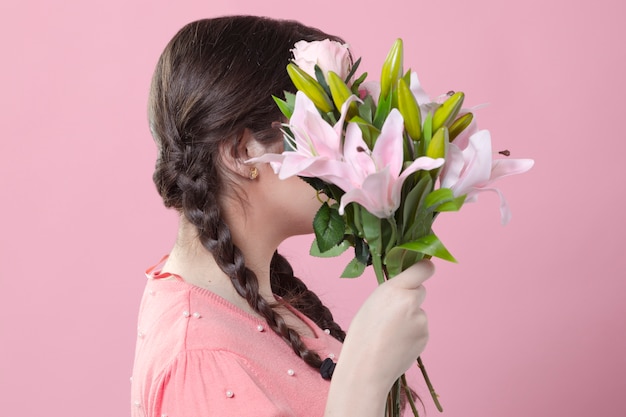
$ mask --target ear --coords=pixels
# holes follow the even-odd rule
[[[267,150],[262,144],[258,142],[252,133],[249,129],[245,129],[242,134],[235,137],[222,147],[222,159],[224,163],[229,169],[233,173],[240,177],[250,179],[252,165],[244,163],[249,159],[263,155]]]

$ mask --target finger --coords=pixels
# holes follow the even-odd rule
[[[409,289],[414,289],[420,286],[425,281],[433,275],[435,270],[434,264],[429,260],[423,260],[413,265],[403,272],[392,279],[390,282],[402,288]]]
[[[426,291],[425,287],[420,285],[415,289],[416,293],[416,301],[418,305],[422,305],[425,299],[426,295]]]

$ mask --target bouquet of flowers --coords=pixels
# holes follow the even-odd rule
[[[368,265],[372,265],[379,284],[391,278],[425,257],[436,257],[450,261],[456,261],[431,229],[439,213],[459,210],[465,202],[474,201],[481,190],[499,193],[502,224],[509,222],[510,213],[503,195],[490,184],[500,177],[527,171],[534,163],[529,159],[493,159],[490,132],[477,129],[473,113],[463,107],[464,93],[452,91],[432,101],[423,89],[415,72],[403,70],[403,42],[397,39],[382,66],[380,82],[366,82],[367,73],[356,76],[361,59],[353,63],[347,45],[328,40],[313,42],[299,41],[293,48],[294,59],[286,68],[297,90],[296,94],[286,93],[284,98],[273,97],[289,123],[281,124],[286,143],[283,154],[266,154],[255,161],[270,163],[281,179],[297,175],[311,184],[325,199],[314,220],[315,239],[311,248],[311,255],[324,257],[337,256],[350,248],[354,248],[354,256],[343,272],[342,277],[359,277]],[[403,375],[389,394],[387,416],[399,416],[401,390],[405,390],[415,417],[417,412]],[[438,410],[442,409],[420,358],[418,363]],[[508,150],[498,153],[508,156]]]

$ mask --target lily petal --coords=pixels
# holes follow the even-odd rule
[[[372,152],[372,156],[379,171],[384,167],[389,167],[390,174],[395,177],[399,175],[402,168],[403,160],[403,133],[404,125],[403,118],[399,111],[393,108],[382,126],[380,137],[377,139]]]
[[[356,123],[349,123],[345,135],[343,152],[344,160],[352,166],[354,173],[356,182],[361,183],[367,176],[367,175],[376,171],[376,167],[371,155],[369,149],[362,136],[362,132]]]
[[[414,95],[419,105],[430,103],[432,101],[423,89],[419,80],[416,72],[412,71],[410,77],[410,88]]]
[[[342,197],[340,202],[339,213],[343,215],[345,206],[351,202],[355,202],[359,204],[372,214],[380,218],[386,218],[393,214],[397,208],[391,200],[389,191],[391,183],[391,177],[387,166],[383,171],[371,174],[364,180],[361,188],[354,188],[346,192]]]
[[[321,116],[312,101],[303,93],[303,92],[297,91],[294,109],[289,125],[295,137],[297,150],[301,153],[333,158],[337,156],[339,152],[340,137],[333,128]]]
[[[462,150],[457,147],[453,142],[448,147],[446,158],[446,161],[441,172],[440,176],[441,188],[452,188],[459,180],[465,164]]]
[[[477,196],[476,195],[478,192],[487,191],[495,192],[499,196],[500,200],[500,204],[501,224],[504,225],[508,224],[510,220],[512,215],[510,209],[506,200],[504,196],[501,191],[495,188],[478,188],[470,192],[472,198],[473,196],[473,201],[475,201]],[[470,197],[470,195],[467,196]]]
[[[468,147],[463,152],[463,157],[465,162],[465,166],[460,175],[458,182],[450,187],[453,191],[455,196],[466,194],[473,187],[479,185],[485,185],[489,180],[491,173],[492,158],[491,147],[491,139],[489,131],[482,130],[471,136]]]
[[[343,127],[348,111],[350,105],[354,102],[362,102],[357,96],[351,95],[342,105],[340,113],[340,118],[334,126],[333,128],[338,137],[340,137],[343,131]]]
[[[523,173],[527,171],[532,168],[534,164],[534,160],[530,159],[497,159],[493,161],[491,173],[491,180],[493,181],[496,179],[511,175]]]
[[[445,161],[443,158],[434,159],[429,157],[420,157],[411,163],[401,174],[394,183],[391,190],[391,199],[395,202],[397,202],[396,209],[399,205],[402,188],[404,182],[408,176],[419,170],[424,170],[429,171],[433,169],[441,167]]]

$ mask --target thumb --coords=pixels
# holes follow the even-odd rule
[[[400,288],[410,289],[414,289],[420,286],[420,285],[434,274],[435,270],[434,264],[429,260],[421,260],[393,278],[388,282]]]

